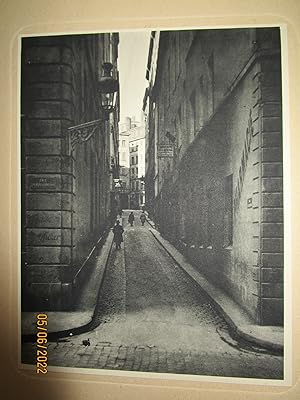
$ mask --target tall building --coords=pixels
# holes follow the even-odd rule
[[[120,199],[120,209],[128,209],[130,201],[130,172],[129,149],[129,144],[131,123],[131,118],[127,117],[125,123],[119,125],[119,154],[120,172],[120,176],[121,185],[119,193]]]
[[[123,190],[123,197],[126,194],[128,201],[126,208],[125,205],[125,198],[123,201],[123,208],[141,209],[145,202],[145,189],[144,185],[145,167],[145,129],[144,114],[142,114],[142,122],[138,122],[133,118],[127,117],[125,124],[120,124],[120,140],[119,144],[120,154],[120,178],[122,182]],[[123,188],[126,187],[126,192]]]
[[[129,148],[130,168],[130,208],[135,209],[139,209],[143,207],[145,202],[145,184],[144,180],[145,172],[145,128],[144,121],[142,121],[141,125],[133,127],[130,130]]]
[[[144,100],[144,110],[148,112],[147,136],[146,205],[162,233],[188,256],[190,261],[212,282],[223,289],[247,312],[254,322],[263,325],[281,325],[283,321],[283,218],[281,72],[280,33],[278,28],[259,28],[255,29],[231,29],[171,31],[152,32],[148,61],[147,74],[149,85]]]
[[[80,290],[89,254],[110,224],[110,219],[114,212],[113,178],[118,177],[118,123],[119,119],[118,102],[115,111],[111,113],[108,120],[103,119],[97,98],[97,88],[103,62],[110,62],[113,66],[112,75],[118,80],[117,60],[118,56],[118,34],[107,33],[91,35],[55,36],[22,38],[22,125],[21,130],[22,154],[22,309],[64,310],[72,307]],[[86,137],[83,132],[71,133],[67,128],[101,118],[90,137]]]

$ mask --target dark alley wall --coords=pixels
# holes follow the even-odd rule
[[[227,291],[229,295],[245,309],[257,323],[267,325],[281,325],[283,321],[283,228],[282,221],[283,203],[282,180],[281,75],[279,29],[254,29],[222,31],[191,31],[182,33],[174,32],[163,32],[160,39],[161,52],[158,59],[156,84],[150,89],[149,106],[148,159],[152,159],[157,171],[146,183],[146,201],[161,230],[168,238],[185,252],[194,265],[212,281]],[[174,157],[156,157],[153,144],[174,143]],[[183,56],[176,62],[176,51]]]

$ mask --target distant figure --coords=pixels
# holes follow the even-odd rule
[[[144,213],[143,211],[140,217],[141,223],[143,227],[146,220],[146,217]]]
[[[122,214],[123,212],[121,208],[118,210],[118,216],[119,214],[120,218],[122,218]]]
[[[135,220],[133,212],[132,212],[129,214],[128,221],[129,222],[131,226],[133,226],[134,220]]]
[[[120,221],[118,220],[117,219],[116,224],[113,229],[114,237],[114,239],[113,239],[116,244],[116,249],[121,249],[121,242],[123,242],[123,237],[122,235],[124,231],[123,227],[120,225]]]

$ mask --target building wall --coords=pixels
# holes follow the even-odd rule
[[[259,227],[257,234],[259,242],[258,244],[260,249],[258,266],[254,272],[254,278],[257,283],[260,303],[258,318],[261,323],[268,323],[275,322],[279,324],[283,324],[283,277],[284,241],[283,234],[284,228],[283,221],[283,185],[282,140],[281,89],[280,80],[281,71],[279,54],[275,54],[273,57],[262,59],[257,78],[259,90],[258,97],[261,105],[259,109],[260,123],[260,136],[257,145],[261,155],[261,162],[258,167],[257,175],[258,179],[258,189],[261,194],[258,204],[256,217]]]
[[[120,166],[124,167],[129,168],[130,163],[129,162],[129,134],[126,130],[126,132],[120,132],[120,136],[119,147]]]
[[[156,81],[149,93],[149,138],[147,160],[146,201],[162,233],[186,253],[195,266],[212,281],[227,291],[252,317],[258,324],[283,324],[283,300],[282,177],[280,66],[278,30],[249,29],[245,30],[211,31],[160,32],[160,48],[156,70]],[[156,157],[156,144],[174,144],[174,157]]]
[[[122,181],[126,184],[128,199],[127,207],[138,209],[145,202],[144,180],[140,180],[145,177],[145,117],[143,113],[141,115],[142,122],[137,122],[133,116],[133,118],[127,117],[126,122],[120,125],[120,141],[119,145],[120,157],[120,164],[122,167],[120,177]],[[126,203],[123,197],[123,204]],[[122,196],[126,195],[124,192]]]
[[[145,200],[144,179],[145,175],[145,126],[144,125],[131,129],[130,134],[129,147],[130,169],[130,187],[131,191],[130,196],[130,207],[133,208],[138,209],[144,204]]]
[[[129,209],[129,200],[130,184],[129,149],[129,135],[126,130],[119,133],[119,158],[120,170],[119,177],[122,183],[121,190],[119,197],[119,208],[124,209]]]
[[[117,47],[117,39],[108,34],[97,35],[24,38],[22,44],[22,125],[21,129],[22,151],[22,303],[23,309],[69,309],[74,303],[74,279],[103,228],[107,225],[110,206],[108,202],[110,157],[109,135],[110,129],[108,122],[101,126],[93,139],[85,144],[79,144],[72,150],[71,141],[67,131],[68,127],[99,118],[99,110],[95,102],[96,95],[95,90],[97,81],[101,72],[99,68],[106,56],[116,58],[116,50],[108,51],[108,47]]]

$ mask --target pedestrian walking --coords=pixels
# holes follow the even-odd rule
[[[141,223],[143,227],[146,220],[146,217],[144,213],[143,211],[140,217]]]
[[[129,214],[128,221],[129,222],[132,227],[135,219],[133,212],[132,212]]]
[[[123,211],[121,207],[118,211],[118,214],[121,219],[122,217]]]
[[[124,231],[123,227],[120,225],[120,221],[118,220],[117,219],[116,224],[113,229],[114,237],[113,239],[116,244],[116,249],[121,249],[121,244],[123,241],[123,236],[122,236]]]

